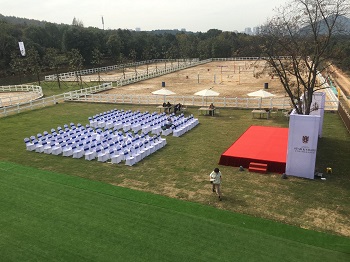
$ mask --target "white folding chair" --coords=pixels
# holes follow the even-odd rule
[[[97,154],[98,154],[97,149],[95,152],[95,148],[94,146],[89,148],[87,149],[89,150],[84,150],[85,152],[85,160],[89,160],[90,161],[95,159]]]
[[[73,158],[79,158],[83,157],[85,152],[84,153],[84,149],[81,147],[80,143],[79,146],[76,147],[73,151]]]
[[[47,154],[51,154],[52,150],[51,144],[46,141],[43,141],[43,152]]]
[[[61,143],[58,143],[57,145],[57,143],[53,146],[51,146],[51,154],[56,155],[58,155],[62,153],[62,148]]]
[[[76,148],[76,146],[72,146],[72,144],[68,143],[65,148],[62,149],[62,155],[65,156],[72,156],[73,154],[73,150],[77,149]]]
[[[98,161],[102,162],[106,162],[109,158],[109,152],[108,148],[109,147],[105,148],[98,153],[97,155]]]
[[[116,164],[120,163],[123,159],[124,161],[124,154],[122,152],[121,148],[117,149],[115,152],[114,150],[114,154],[110,157],[111,161],[111,163]]]
[[[33,142],[31,142],[29,138],[25,138],[24,141],[26,146],[26,150],[30,151],[34,151],[35,150],[35,146]]]
[[[133,166],[131,165],[134,165],[136,163],[135,159],[130,152],[126,151],[125,153],[124,151],[125,165]]]

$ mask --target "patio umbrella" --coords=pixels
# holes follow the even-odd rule
[[[253,92],[247,94],[248,96],[255,97],[260,97],[259,109],[261,107],[262,99],[262,98],[266,98],[275,96],[275,95],[271,93],[264,90],[261,90]]]
[[[206,97],[217,96],[219,95],[219,93],[209,89],[206,89],[202,90],[198,92],[197,91],[194,95]]]
[[[209,89],[206,89],[202,90],[198,92],[197,91],[194,95],[198,96],[202,96],[204,100],[204,97],[206,97],[206,105],[207,103],[207,97],[209,97],[218,96],[219,94],[219,93]]]
[[[257,97],[266,98],[270,97],[275,96],[275,95],[264,90],[261,90],[253,92],[247,94],[248,96]]]
[[[165,101],[165,97],[169,95],[172,95],[177,94],[165,88],[163,88],[152,92],[152,94],[157,95],[163,95],[164,97],[164,103]]]

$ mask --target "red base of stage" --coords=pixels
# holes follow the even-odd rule
[[[288,139],[288,128],[282,128],[258,126],[252,126],[246,130],[238,140],[233,143],[231,147],[222,154],[219,163],[220,165],[233,166],[237,167],[242,166],[245,168],[249,168],[249,163],[252,162],[267,164],[269,172],[284,173],[286,166],[286,159]]]

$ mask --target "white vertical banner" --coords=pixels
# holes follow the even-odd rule
[[[317,147],[318,139],[318,134],[320,123],[320,116],[314,115],[298,115],[293,111],[290,117],[289,123],[288,144],[287,151],[286,174],[292,176],[302,177],[312,179],[314,179],[315,166],[316,160]]]
[[[316,115],[320,116],[319,131],[319,137],[322,137],[323,131],[324,112],[325,104],[325,100],[326,94],[323,92],[315,92],[313,95],[311,107],[312,111],[311,111],[310,115]]]
[[[18,42],[21,55],[24,56],[26,55],[24,44],[23,42]]]

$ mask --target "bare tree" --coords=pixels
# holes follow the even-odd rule
[[[84,59],[78,49],[72,49],[72,50],[68,52],[68,56],[69,68],[74,71],[78,84],[80,83],[80,84],[82,88],[82,79],[80,71],[82,70],[83,66]]]
[[[37,77],[38,84],[39,86],[41,85],[40,78],[41,69],[42,69],[41,63],[41,59],[38,52],[35,48],[32,47],[28,49],[27,62],[28,71],[30,72]]]
[[[100,69],[102,57],[102,53],[100,52],[98,48],[95,48],[92,52],[92,59],[91,63],[97,67],[98,78],[98,82],[100,86]]]
[[[17,73],[18,73],[19,77],[19,83],[22,84],[22,73],[23,75],[26,67],[26,62],[25,58],[24,58],[17,54],[17,52],[13,52],[11,55],[11,59],[10,66],[13,71]]]
[[[264,57],[265,56],[271,71],[278,76],[286,92],[291,100],[291,104],[298,114],[304,114],[308,115],[313,110],[312,105],[312,97],[314,92],[322,88],[322,83],[318,82],[318,73],[326,69],[327,60],[330,56],[332,51],[331,44],[331,40],[336,33],[340,33],[341,26],[339,22],[341,16],[346,15],[349,10],[349,0],[290,0],[287,4],[277,9],[277,15],[268,21],[260,30],[262,52]]]
[[[60,54],[58,50],[54,48],[47,48],[44,58],[44,60],[46,63],[50,68],[50,69],[54,70],[54,74],[56,75],[57,83],[58,83],[58,87],[61,88],[61,85],[59,73],[60,68],[66,63],[66,58],[64,55]]]

